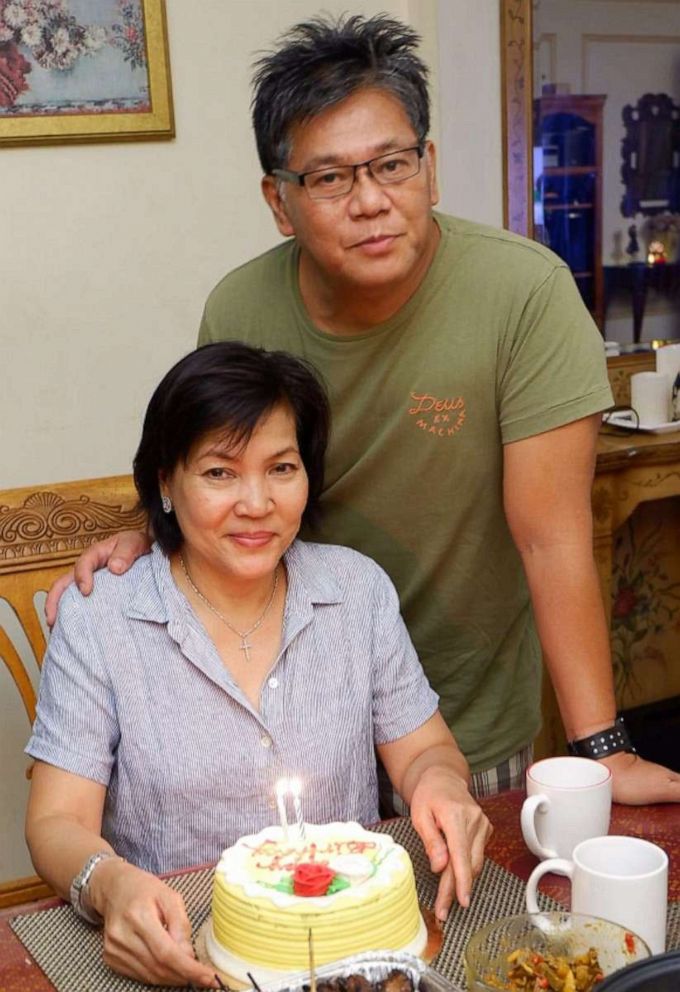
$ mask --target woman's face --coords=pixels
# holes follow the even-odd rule
[[[216,431],[204,436],[194,445],[185,464],[179,463],[168,478],[161,483],[161,491],[170,496],[184,540],[182,552],[193,575],[218,581],[228,578],[256,581],[271,575],[281,557],[298,533],[308,494],[307,475],[299,451],[294,417],[290,409],[282,405],[260,420],[247,444],[234,447]]]

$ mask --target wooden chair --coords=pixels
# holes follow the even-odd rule
[[[23,710],[26,718],[26,736],[17,746],[23,747],[35,715],[36,695],[31,673],[40,667],[46,646],[44,628],[40,618],[42,607],[41,591],[47,591],[55,579],[71,565],[88,545],[125,529],[142,529],[145,525],[145,515],[136,508],[137,498],[131,475],[0,491],[0,610],[0,662],[7,667],[16,687],[16,699],[9,704]],[[0,879],[0,909],[49,894],[49,889],[35,876],[10,880]],[[21,812],[17,810],[17,823],[23,819]]]

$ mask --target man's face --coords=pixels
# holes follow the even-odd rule
[[[352,191],[334,199],[312,200],[304,188],[266,176],[262,187],[282,235],[295,235],[302,250],[301,262],[310,275],[330,287],[389,295],[392,290],[401,293],[412,282],[415,290],[430,263],[439,237],[430,210],[438,199],[433,145],[428,142],[419,173],[403,182],[380,186],[365,168],[358,170]],[[291,154],[286,168],[302,173],[321,168],[363,162],[377,156],[416,145],[418,138],[399,100],[387,92],[379,89],[363,89],[303,124],[294,126],[290,134]]]

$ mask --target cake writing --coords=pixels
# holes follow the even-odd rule
[[[266,840],[255,847],[251,848],[255,868],[265,871],[276,872],[293,871],[297,864],[304,862],[308,863],[317,862],[326,865],[330,859],[340,855],[348,854],[365,855],[369,856],[378,850],[378,844],[373,841],[352,840],[342,841],[332,841],[320,846],[313,842],[301,847],[285,847],[273,840]]]

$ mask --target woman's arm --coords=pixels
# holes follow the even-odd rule
[[[92,871],[87,888],[88,905],[104,919],[104,960],[114,970],[140,980],[160,984],[185,985],[190,982],[207,987],[217,987],[213,972],[195,960],[191,943],[191,928],[181,896],[153,875],[115,857],[100,861]],[[106,786],[37,760],[34,767],[26,821],[26,838],[35,868],[63,899],[69,899],[71,882],[92,855],[101,852],[115,852],[100,834]]]
[[[393,785],[410,808],[413,825],[421,837],[433,871],[442,873],[434,908],[438,919],[445,920],[455,895],[462,906],[469,905],[472,882],[483,866],[484,849],[493,829],[485,815],[468,791],[469,767],[439,711],[415,731],[390,743],[378,745],[377,751]]]

